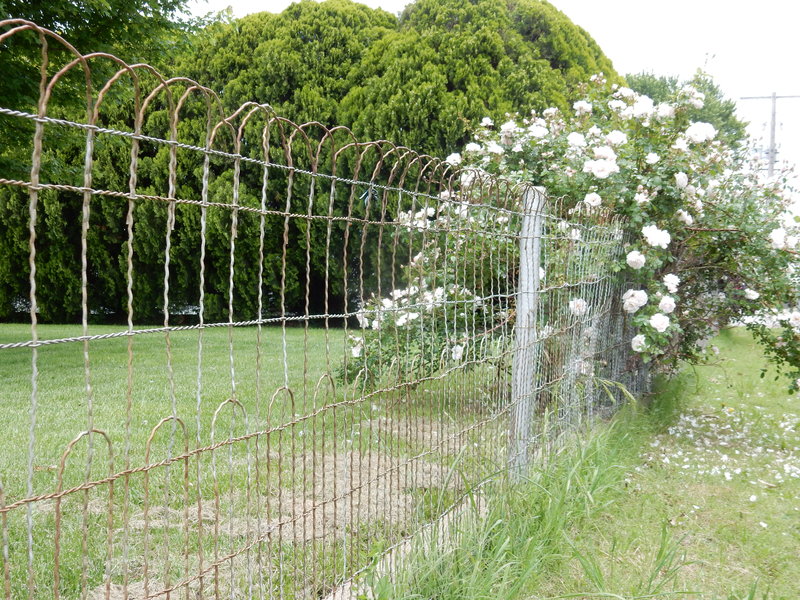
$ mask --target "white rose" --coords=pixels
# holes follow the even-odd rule
[[[800,328],[800,312],[794,310],[789,317],[789,323],[792,327],[796,329]]]
[[[757,300],[760,296],[760,295],[757,291],[747,288],[744,291],[744,295],[746,299],[751,300]]]
[[[486,150],[490,153],[499,155],[504,153],[503,147],[498,144],[494,141],[489,141],[486,146]]]
[[[588,303],[582,298],[574,298],[569,301],[569,309],[572,314],[576,316],[581,316],[585,314],[588,310]]]
[[[688,177],[686,173],[682,172],[679,172],[674,175],[677,188],[683,189],[687,187],[688,183]]]
[[[467,152],[480,152],[482,147],[478,144],[474,142],[470,142],[465,146],[464,150]]]
[[[613,111],[618,113],[626,109],[628,105],[622,100],[617,99],[613,99],[608,102],[609,108]]]
[[[676,306],[675,300],[670,296],[663,296],[659,303],[658,307],[660,311],[666,314],[670,314],[675,310]]]
[[[626,134],[619,130],[614,130],[607,134],[605,140],[606,138],[607,143],[613,146],[616,146],[624,144],[628,141]]]
[[[633,351],[638,352],[642,352],[646,347],[646,340],[644,334],[640,334],[633,337],[631,341],[631,346]]]
[[[583,100],[579,100],[573,104],[573,108],[578,116],[586,114],[590,114],[592,111],[592,107],[591,103]]]
[[[607,179],[611,174],[619,172],[619,168],[616,162],[603,159],[599,159],[597,160],[589,160],[584,163],[583,172],[589,172],[599,179]]]
[[[670,323],[669,317],[661,313],[656,313],[649,318],[649,324],[660,333],[662,333],[669,327]]]
[[[598,137],[602,135],[602,131],[595,125],[594,125],[587,131],[587,135],[590,137]]]
[[[637,118],[646,119],[653,115],[655,111],[654,101],[650,97],[642,95],[637,98],[636,99],[632,107],[633,116]]]
[[[781,228],[776,228],[769,233],[769,237],[771,244],[774,249],[783,249],[786,245],[786,233],[785,229]]]
[[[613,149],[609,146],[600,146],[595,148],[594,148],[593,152],[595,159],[604,159],[610,161],[617,161],[617,155]]]
[[[546,136],[549,132],[546,126],[536,123],[528,126],[528,132],[532,137],[537,138],[542,138]]]
[[[678,276],[674,274],[668,274],[664,276],[662,281],[667,288],[670,293],[677,293],[678,285],[680,284],[680,280]]]
[[[449,155],[445,160],[445,162],[451,165],[456,166],[462,163],[462,155],[456,152]]]
[[[677,138],[675,142],[671,148],[680,151],[684,152],[688,150],[688,143],[685,137],[681,137],[683,136]]]
[[[452,360],[456,362],[460,362],[463,356],[464,352],[464,347],[461,345],[455,345],[451,350],[451,356]]]
[[[662,230],[653,225],[643,227],[642,233],[647,243],[652,246],[666,249],[671,241],[671,236],[666,230]]]
[[[694,219],[689,213],[682,209],[679,209],[676,213],[677,219],[682,222],[688,226],[690,226],[694,223]]]
[[[713,140],[717,133],[716,129],[711,124],[703,122],[695,122],[690,125],[685,132],[685,136],[693,143],[700,143]]]
[[[492,127],[494,124],[493,120],[489,117],[487,116],[482,119],[482,120],[480,124],[484,127]]]
[[[659,118],[664,119],[672,118],[675,114],[675,107],[667,103],[659,103],[656,109],[656,113]]]
[[[517,126],[515,122],[511,120],[508,121],[502,124],[500,128],[501,132],[511,132],[515,131]]]
[[[653,165],[659,162],[660,158],[658,154],[652,152],[647,154],[645,158],[645,162],[650,165]]]
[[[602,199],[599,194],[595,192],[591,192],[586,195],[584,199],[584,203],[591,207],[597,207],[601,205]]]
[[[621,87],[617,90],[616,95],[622,98],[632,98],[636,96],[636,94],[631,88],[625,87]]]
[[[634,313],[647,303],[648,297],[646,291],[629,289],[623,295],[623,311],[630,313]]]
[[[629,266],[634,269],[639,269],[643,267],[646,261],[646,257],[639,251],[635,250],[627,253],[626,261]]]
[[[637,204],[641,205],[647,203],[650,199],[647,193],[645,192],[639,192],[635,194],[634,199],[637,203]]]
[[[582,147],[586,146],[586,140],[584,135],[578,132],[571,132],[567,137],[567,141],[570,146],[575,147]]]

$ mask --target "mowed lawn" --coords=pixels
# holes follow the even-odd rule
[[[90,426],[107,434],[112,443],[116,468],[143,463],[148,436],[161,419],[175,414],[184,422],[189,448],[211,444],[211,427],[215,411],[227,400],[235,397],[242,407],[226,404],[217,418],[216,440],[282,424],[291,415],[307,414],[316,405],[332,402],[331,384],[324,380],[315,400],[315,386],[329,369],[334,372],[343,361],[343,331],[296,327],[287,328],[284,334],[279,327],[262,328],[260,344],[256,327],[240,328],[213,328],[203,331],[201,356],[198,330],[171,332],[170,337],[170,360],[164,333],[135,335],[132,339],[131,383],[129,392],[129,338],[122,337],[89,342],[89,382],[91,386],[91,412],[84,365],[84,343],[77,341],[38,347],[36,410],[32,415],[32,350],[28,348],[0,349],[0,432],[0,474],[8,503],[18,499],[25,493],[29,443],[34,445],[34,493],[41,494],[51,492],[60,458],[70,441]],[[173,455],[184,446],[180,425],[174,433],[170,422],[162,435],[155,436],[152,462],[163,459],[170,444]],[[0,344],[30,340],[29,325],[0,325]],[[37,327],[41,340],[65,338],[82,334],[79,326],[43,326]],[[99,437],[95,435],[94,450],[100,474],[107,467],[107,454]],[[91,325],[90,335],[111,333],[125,328]],[[75,468],[82,479],[82,467]]]
[[[32,411],[32,348],[0,349],[0,482],[6,506],[29,496],[46,495],[132,468],[138,468],[231,438],[287,425],[280,433],[252,438],[197,455],[185,463],[115,478],[113,486],[102,484],[85,493],[72,493],[62,499],[60,527],[52,499],[15,507],[3,521],[2,542],[6,547],[12,597],[53,597],[53,573],[59,573],[61,597],[82,597],[99,591],[108,573],[116,585],[127,578],[135,588],[150,580],[151,590],[197,572],[199,551],[204,548],[206,559],[239,551],[246,537],[255,535],[255,517],[278,519],[275,506],[265,514],[266,491],[301,485],[306,471],[295,471],[292,455],[302,457],[311,452],[330,452],[335,439],[329,435],[324,449],[313,434],[338,420],[340,429],[361,419],[353,410],[323,411],[319,417],[303,421],[302,416],[344,397],[344,389],[335,389],[335,374],[345,352],[343,331],[299,327],[262,329],[252,328],[207,328],[202,335],[202,352],[198,330],[171,332],[168,345],[164,332],[133,335],[131,355],[127,336],[89,342],[90,411],[83,342],[75,341],[42,346],[37,349],[36,406]],[[270,587],[291,589],[303,572],[291,543],[272,546],[269,557],[294,563],[296,568],[269,582]],[[29,325],[0,325],[0,344],[30,340]],[[39,326],[41,341],[80,336],[80,326]],[[237,564],[224,579],[225,590],[241,587],[245,569]],[[100,433],[78,439],[60,466],[67,447],[91,426]],[[92,326],[89,335],[113,333],[121,328]],[[205,508],[202,522],[195,526],[200,497]],[[33,478],[28,482],[28,458],[33,447]],[[226,536],[211,535],[212,529],[225,525]],[[332,575],[316,574],[321,582]]]
[[[320,595],[368,561],[443,502],[437,486],[446,485],[447,466],[457,458],[479,475],[489,467],[483,454],[495,456],[499,445],[483,443],[494,422],[472,429],[488,409],[479,400],[491,391],[498,377],[488,367],[421,384],[410,391],[391,389],[363,397],[358,386],[344,385],[336,375],[349,352],[343,329],[292,327],[210,329],[149,333],[89,341],[87,372],[83,340],[41,345],[36,350],[37,376],[33,377],[32,348],[0,348],[0,489],[5,506],[31,497],[54,495],[89,481],[102,482],[88,490],[17,505],[0,522],[0,546],[7,546],[8,562],[0,552],[0,576],[7,566],[12,597],[52,598],[57,587],[62,598],[92,597],[106,584],[150,585],[150,592],[194,576],[211,561],[235,555],[222,573],[191,584],[191,593],[199,593],[198,585],[219,585],[227,596],[250,585],[256,551],[265,563],[262,574],[272,594],[291,596],[306,588]],[[30,340],[30,326],[0,324],[0,345]],[[38,326],[40,341],[81,336],[80,326]],[[89,336],[125,331],[119,327],[90,326]],[[342,507],[358,508],[363,494],[367,503],[353,518]],[[265,528],[292,521],[267,538]],[[319,503],[316,519],[303,515]],[[169,461],[188,451],[189,460]],[[405,464],[423,452],[423,461]],[[467,431],[457,440],[457,426]],[[32,448],[32,479],[28,477]],[[462,444],[471,451],[457,453]],[[377,518],[388,511],[393,518]]]

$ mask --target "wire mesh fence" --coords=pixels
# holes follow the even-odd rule
[[[429,523],[445,523],[467,496],[486,484],[521,475],[544,451],[592,416],[611,412],[621,399],[605,382],[621,382],[634,392],[646,389],[647,374],[630,350],[630,335],[620,307],[622,287],[612,268],[623,248],[621,223],[602,212],[548,201],[539,189],[448,164],[387,142],[360,142],[345,128],[293,124],[263,105],[247,104],[227,116],[217,95],[187,78],[166,79],[147,65],[128,65],[106,54],[81,55],[58,36],[25,21],[0,22],[0,44],[9,52],[19,38],[38,41],[39,95],[29,106],[0,106],[0,127],[8,141],[0,165],[0,242],[3,254],[0,343],[4,414],[0,458],[0,539],[4,598],[343,598],[358,593],[352,582],[373,562],[397,555],[400,546]]]

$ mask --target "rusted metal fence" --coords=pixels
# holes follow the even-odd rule
[[[630,336],[620,309],[621,286],[611,268],[623,249],[620,223],[595,210],[569,210],[537,188],[462,169],[387,142],[358,142],[346,128],[293,124],[263,105],[247,104],[228,116],[214,92],[186,78],[165,79],[147,65],[128,65],[109,55],[81,55],[58,36],[25,21],[0,22],[3,49],[22,36],[40,41],[41,81],[35,106],[1,106],[0,125],[16,135],[5,151],[6,164],[24,165],[25,178],[0,172],[0,203],[8,215],[5,246],[22,248],[26,295],[7,294],[11,315],[26,315],[27,324],[0,324],[3,422],[0,481],[1,596],[5,598],[307,598],[352,596],[357,575],[430,523],[439,521],[479,487],[523,475],[537,455],[594,414],[611,411],[621,398],[603,382],[620,382],[636,393],[646,387],[646,373],[630,351]],[[80,325],[50,325],[57,301],[72,306]],[[70,249],[73,261],[56,262],[55,243]]]

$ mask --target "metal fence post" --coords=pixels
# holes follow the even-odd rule
[[[523,196],[523,213],[520,236],[519,276],[517,294],[512,371],[512,384],[509,432],[508,465],[512,481],[518,481],[526,474],[528,465],[535,397],[535,384],[534,377],[536,369],[537,315],[540,283],[542,223],[545,199],[545,189],[540,187],[527,188]]]

